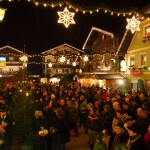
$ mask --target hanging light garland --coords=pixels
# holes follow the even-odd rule
[[[31,0],[29,1],[33,1],[33,2],[36,6],[40,5],[44,5],[42,6],[46,7],[48,6],[53,8],[56,7],[62,7],[64,5],[75,10],[75,12],[79,12],[79,11],[83,13],[83,14],[88,13],[93,14],[95,12],[100,13],[98,12],[103,11],[105,13],[110,13],[110,15],[112,15],[123,16],[123,17],[132,15],[133,14],[139,15],[139,16],[143,17],[143,16],[147,17],[148,16],[144,14],[140,14],[137,12],[137,8],[133,8],[123,9],[125,8],[120,9],[120,7],[117,11],[117,9],[113,9],[103,3],[94,4],[88,5],[90,6],[82,5],[73,0],[56,0],[58,1],[53,0],[49,1],[51,0]]]
[[[48,6],[53,8],[56,7],[62,7],[64,5],[75,10],[75,12],[79,12],[79,11],[83,13],[83,14],[88,13],[93,14],[95,12],[99,13],[100,11],[106,13],[110,13],[110,15],[114,15],[126,17],[124,16],[131,16],[132,14],[139,15],[140,19],[142,19],[149,18],[149,14],[145,14],[137,12],[137,8],[130,8],[126,9],[122,8],[123,9],[119,8],[120,9],[114,8],[116,9],[111,8],[103,3],[94,4],[86,6],[84,5],[78,4],[76,1],[72,0],[25,0],[28,2],[33,2],[36,6],[41,5],[44,7],[48,7]],[[0,0],[1,2],[5,1],[12,2],[16,2],[16,0]]]

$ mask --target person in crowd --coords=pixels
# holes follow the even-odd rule
[[[65,146],[67,142],[68,143],[70,141],[69,128],[68,124],[66,122],[63,117],[63,110],[61,108],[57,108],[55,111],[56,116],[55,119],[53,126],[50,127],[50,142],[49,140],[50,146],[50,150],[65,150]]]
[[[140,93],[139,97],[140,99],[139,104],[141,108],[144,102],[148,102],[148,99],[147,101],[146,97],[144,93]]]
[[[101,125],[103,130],[107,130],[109,134],[110,133],[112,132],[112,123],[113,117],[110,110],[110,106],[106,104],[106,105],[103,106],[103,110],[100,115],[100,117],[102,121],[101,122],[102,124]]]
[[[101,100],[102,98],[102,94],[101,89],[98,89],[94,95],[94,101],[97,100]]]
[[[72,101],[68,101],[67,104],[69,112],[69,119],[70,133],[73,133],[72,136],[76,136],[77,138],[78,134],[77,124],[78,118],[78,110],[76,106],[75,108],[73,104],[72,106]],[[74,98],[73,101],[75,101]]]
[[[52,93],[51,95],[50,93],[50,104],[52,109],[54,109],[58,108],[59,104],[58,106],[58,102],[55,96],[56,95]]]
[[[68,106],[64,97],[61,97],[59,100],[59,109],[60,107],[63,111],[63,117],[66,121],[66,122],[69,126],[69,121],[70,115]]]
[[[92,150],[93,150],[94,144],[96,140],[96,136],[98,135],[99,131],[101,131],[101,124],[100,119],[98,114],[94,112],[94,109],[91,109],[87,119],[88,134],[89,136],[89,145],[91,149]]]
[[[132,125],[128,127],[129,139],[128,137],[127,146],[128,150],[146,150],[146,147],[143,139],[141,133],[140,135],[140,130],[137,124],[135,123],[132,124]]]
[[[12,117],[9,115],[8,110],[6,107],[5,103],[4,106],[3,104],[0,108],[0,142],[1,142],[0,146],[0,150],[10,150],[12,145],[13,140],[12,138],[13,128],[13,124]]]
[[[131,117],[134,119],[138,118],[137,117],[137,109],[140,107],[138,103],[137,104],[137,100],[133,97],[132,96],[131,101],[130,107]]]
[[[95,100],[94,102],[94,106],[93,106],[96,113],[99,114],[101,113],[102,109],[101,107],[103,107],[99,104],[99,100]]]
[[[138,109],[138,116],[136,120],[137,125],[138,125],[141,130],[142,138],[144,136],[147,131],[148,125],[149,127],[150,119],[150,110],[146,107],[142,107]]]
[[[124,99],[124,102],[128,104],[130,107],[131,102],[130,104],[131,99],[131,95],[129,94],[127,94]]]
[[[140,100],[139,93],[136,91],[132,90],[132,95],[131,99],[135,99],[137,102],[137,103],[139,106],[140,108]]]
[[[87,104],[86,100],[83,94],[81,94],[79,100],[79,112],[80,122],[80,126],[81,128],[83,124],[85,131],[85,133],[87,133],[86,128],[87,116],[86,112]]]
[[[45,117],[43,116],[42,107],[41,108],[39,104],[39,107],[36,108],[34,115],[33,122],[32,126],[34,134],[33,147],[34,150],[47,150],[48,148],[48,143],[47,143],[48,138],[47,134],[48,136],[48,127]]]
[[[106,89],[102,89],[102,102],[105,103],[106,101],[107,94],[107,90]]]
[[[150,122],[148,128],[148,129],[144,136],[144,141],[146,146],[146,150],[150,150]]]
[[[101,134],[102,133],[103,134],[102,141],[103,142],[106,144],[106,150],[109,150],[109,146],[110,134],[109,135],[108,130],[102,130]]]
[[[122,110],[118,110],[117,112],[116,110],[116,116],[113,118],[112,123],[112,131],[116,130],[115,129],[117,124],[120,123],[124,123],[122,121],[123,111]]]
[[[104,136],[102,132],[101,134],[99,134],[96,138],[96,139],[93,150],[107,150],[106,145],[102,140],[103,136]]]
[[[105,105],[108,105],[111,111],[112,109],[112,104],[111,97],[108,95],[107,94],[106,101]]]
[[[115,126],[114,131],[110,136],[109,145],[109,150],[119,150],[119,149],[123,150],[127,150],[126,145],[126,141],[127,143],[128,137],[129,137],[127,132],[125,128],[124,127],[123,123],[120,122]]]
[[[118,101],[114,101],[116,102],[113,102],[113,108],[112,113],[115,117],[117,111],[120,111],[121,109],[120,103]]]
[[[125,113],[128,114],[130,116],[131,115],[130,108],[130,104],[126,103],[128,102],[123,102],[122,104],[122,108],[124,115]]]

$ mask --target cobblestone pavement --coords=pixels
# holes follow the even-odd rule
[[[79,129],[79,136],[77,137],[71,137],[71,138],[70,142],[66,144],[66,150],[90,150],[89,146],[88,145],[88,141],[89,139],[87,134],[85,134],[83,129]]]

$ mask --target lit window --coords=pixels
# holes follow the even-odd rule
[[[130,66],[134,66],[135,64],[135,57],[133,56],[131,57],[130,58]]]
[[[9,61],[14,61],[14,57],[9,57]]]
[[[141,57],[141,66],[145,66],[146,64],[146,54],[142,54]]]
[[[145,27],[145,37],[150,37],[150,24],[149,26]]]

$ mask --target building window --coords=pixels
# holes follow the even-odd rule
[[[135,58],[136,57],[132,56],[130,58],[130,66],[134,66],[135,64]]]
[[[60,54],[62,54],[62,51],[57,51],[58,56]]]
[[[145,29],[145,38],[150,38],[150,25],[148,26],[146,26]]]
[[[9,57],[9,61],[14,61],[14,57]]]
[[[13,72],[13,68],[9,68],[10,73],[12,70]]]
[[[70,54],[70,51],[65,50],[65,54]]]
[[[146,54],[142,54],[141,57],[141,66],[146,66]]]

